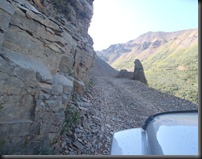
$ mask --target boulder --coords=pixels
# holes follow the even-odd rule
[[[123,69],[124,70],[120,70],[117,76],[119,78],[130,78],[130,80],[133,76],[133,72],[128,72],[127,70]]]
[[[144,72],[143,66],[140,61],[141,60],[137,59],[134,61],[135,66],[134,67],[133,80],[137,80],[145,84],[147,84],[147,82]]]

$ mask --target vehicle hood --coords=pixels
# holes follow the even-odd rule
[[[197,155],[198,151],[198,114],[197,112],[194,112],[190,113],[171,113],[158,115],[153,118],[150,122],[143,127],[145,130],[145,139],[147,154],[168,155],[172,154],[173,155]]]
[[[154,115],[149,117],[145,122],[144,126],[141,128],[136,128],[119,131],[114,133],[112,142],[111,153],[113,155],[198,155],[198,111],[184,111],[182,112],[167,112]]]

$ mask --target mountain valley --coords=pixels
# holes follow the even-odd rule
[[[93,48],[93,40],[87,32],[93,15],[93,0],[0,0],[0,117],[0,155],[110,155],[113,133],[126,129],[142,127],[148,117],[157,113],[175,111],[198,110],[198,30],[194,29],[170,33],[160,32],[149,32],[142,35],[135,40],[131,40],[124,44],[115,44],[104,50],[96,52]],[[127,78],[134,76],[139,77],[145,77],[142,81],[138,78]],[[136,61],[136,69],[133,73],[134,61]],[[123,72],[122,76],[119,71],[126,68]]]
[[[189,29],[191,30],[186,30],[174,32],[148,32],[139,36],[139,37],[134,40],[131,40],[126,43],[122,44],[114,44],[106,49],[97,52],[98,56],[114,68],[118,70],[126,69],[129,71],[134,71],[134,63],[135,59],[139,59],[142,63],[144,67],[145,74],[148,81],[148,85],[151,87],[159,90],[193,102],[198,103],[198,29]]]

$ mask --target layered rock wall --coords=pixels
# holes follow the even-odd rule
[[[72,12],[64,15],[57,12],[54,8],[52,1],[46,1],[43,9],[37,7],[36,1],[22,0],[1,0],[0,3],[0,152],[4,154],[36,154],[56,141],[61,131],[65,115],[64,113],[68,103],[71,99],[74,92],[78,90],[82,93],[81,88],[84,88],[89,79],[89,73],[94,59],[95,53],[92,47],[93,41],[87,32],[93,12],[92,0],[79,0],[74,3],[70,1],[67,5]],[[81,13],[85,13],[84,17]]]

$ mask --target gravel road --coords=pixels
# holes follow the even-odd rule
[[[197,110],[198,106],[190,102],[158,91],[148,87],[139,81],[135,81],[130,79],[110,77],[97,77],[94,82],[93,86],[85,96],[78,101],[75,107],[80,107],[81,122],[78,126],[73,133],[74,137],[73,138],[68,136],[62,138],[62,149],[60,153],[63,154],[80,155],[84,154],[89,155],[105,155],[110,154],[110,150],[112,138],[113,133],[124,129],[135,128],[143,126],[144,122],[148,116],[158,113],[167,111],[186,110]],[[67,138],[69,141],[67,145]]]
[[[198,107],[190,102],[181,99],[167,94],[161,93],[159,91],[149,88],[141,82],[128,79],[120,78],[99,77],[96,81],[93,92],[94,98],[92,101],[95,108],[99,108],[103,117],[102,123],[111,125],[114,131],[118,131],[123,129],[137,127],[141,127],[148,116],[158,113],[168,111],[198,109]]]

